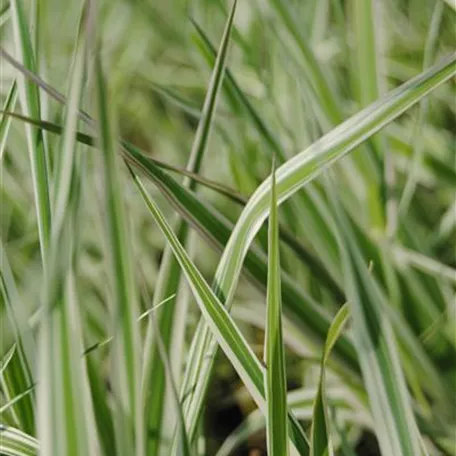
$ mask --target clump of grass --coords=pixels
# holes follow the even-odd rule
[[[454,244],[454,136],[456,55],[452,49],[453,9],[444,1],[433,8],[425,2],[322,1],[192,2],[190,10],[179,0],[166,3],[68,2],[66,10],[56,13],[34,0],[11,0],[0,8],[2,70],[0,126],[1,194],[1,278],[0,453],[7,455],[230,455],[259,435],[269,455],[354,454],[366,435],[374,435],[382,455],[453,454],[455,355],[453,305],[456,281],[455,259],[447,253]],[[246,413],[231,434],[218,441],[202,417],[213,407],[208,394],[214,375],[231,377],[232,401]]]

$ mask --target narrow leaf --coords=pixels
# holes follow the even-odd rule
[[[145,408],[148,421],[147,428],[152,430],[158,437],[149,441],[148,454],[152,456],[158,453],[164,427],[164,408],[166,396],[163,391],[166,385],[165,375],[166,365],[164,357],[172,347],[178,352],[182,351],[184,347],[176,348],[176,342],[172,340],[176,324],[176,319],[185,319],[185,308],[187,304],[182,300],[174,300],[159,314],[159,325],[155,321],[153,315],[149,320],[145,343],[145,353],[143,365],[142,394],[145,398]],[[224,75],[231,33],[237,1],[234,1],[228,17],[206,96],[202,112],[188,161],[186,170],[193,175],[198,175],[207,145],[214,119],[218,96]],[[164,253],[153,304],[155,307],[165,297],[178,291],[180,280],[180,266],[172,254],[171,246],[167,245]],[[176,230],[180,244],[186,244],[188,236],[188,226],[186,220],[178,219],[176,225]],[[185,425],[175,435],[180,441],[179,445],[175,438],[174,445],[175,449],[187,447]],[[164,353],[159,357],[157,349],[152,343],[158,336],[164,347]],[[195,190],[196,182],[188,177],[184,179],[183,186]],[[180,365],[175,367],[174,371],[178,373],[181,369]],[[178,418],[182,418],[182,411],[179,404],[179,414]],[[162,334],[153,335],[159,329]],[[172,388],[175,380],[170,378]],[[177,363],[182,358],[176,357]]]
[[[269,226],[268,253],[268,277],[267,300],[267,313],[265,337],[265,353],[264,360],[266,365],[265,382],[267,409],[267,441],[268,453],[272,456],[284,456],[289,454],[288,448],[287,399],[287,389],[282,320],[282,314],[279,247],[277,202],[275,175],[275,162],[273,162]]]
[[[328,415],[327,406],[328,408],[326,393],[325,376],[326,364],[332,349],[341,333],[348,317],[348,307],[345,303],[336,315],[329,329],[321,361],[321,369],[317,392],[314,404],[311,431],[311,456],[331,456],[334,454],[330,435]]]
[[[90,28],[83,10],[79,30],[75,41],[76,45],[71,70],[68,101],[65,114],[65,125],[60,145],[60,152],[55,164],[54,180],[53,223],[47,255],[47,272],[44,285],[43,310],[40,320],[39,359],[39,374],[37,401],[39,416],[37,433],[43,453],[52,456],[63,454],[70,456],[81,456],[98,452],[98,442],[84,358],[80,356],[82,349],[82,334],[75,280],[77,265],[75,258],[78,227],[77,223],[80,197],[80,155],[76,154],[77,141],[75,137],[85,72],[86,44],[90,35]]]
[[[111,361],[112,365],[111,376],[115,398],[115,431],[118,447],[118,454],[143,455],[143,426],[141,418],[139,387],[139,357],[138,316],[136,292],[133,279],[132,260],[127,236],[122,187],[120,181],[112,117],[109,107],[108,96],[104,74],[98,51],[95,62],[95,81],[100,140],[100,148],[103,154],[103,161],[105,196],[105,207],[107,217],[106,232],[111,284],[113,338]]]
[[[42,259],[44,270],[46,267],[51,225],[51,218],[49,184],[47,154],[41,130],[27,124],[26,131],[31,167],[39,234]],[[36,70],[35,58],[31,40],[25,18],[22,0],[11,0],[11,10],[16,50],[19,60],[28,71],[35,74]],[[28,80],[21,74],[18,85],[21,105],[24,114],[33,118],[40,118],[40,101],[38,88],[32,82]]]

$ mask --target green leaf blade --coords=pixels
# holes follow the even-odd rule
[[[275,164],[273,164],[271,193],[268,246],[268,277],[267,300],[267,314],[265,338],[265,362],[266,366],[265,381],[265,387],[267,407],[267,434],[268,454],[275,456],[289,455],[288,444],[287,401],[287,387],[282,322],[279,245],[277,200],[275,180]]]
[[[113,301],[112,313],[113,334],[115,335],[112,346],[112,377],[116,400],[115,429],[119,454],[143,454],[143,432],[142,415],[140,411],[139,378],[139,340],[137,326],[138,311],[136,293],[133,280],[132,260],[128,246],[125,218],[116,151],[116,145],[113,134],[113,121],[109,109],[106,84],[99,54],[97,54],[95,72],[96,97],[100,134],[100,147],[103,157],[105,196],[105,204],[107,216],[107,234],[110,263],[110,271]]]
[[[41,130],[29,125],[26,129],[28,147],[31,165],[36,209],[42,259],[45,270],[46,268],[51,227],[51,213],[47,153]],[[11,0],[11,7],[14,37],[19,60],[25,68],[33,73],[36,71],[34,52],[25,18],[23,5],[21,0]],[[37,87],[21,75],[19,83],[19,97],[24,114],[33,118],[40,118],[40,99]]]
[[[224,75],[237,1],[234,1],[227,20],[217,56],[212,73],[202,112],[186,168],[187,171],[197,175],[199,173],[209,137],[214,121],[217,100]],[[152,347],[154,327],[154,320],[150,317],[146,335],[145,350],[145,356],[143,366],[142,393],[147,399],[145,409],[148,416],[148,428],[156,432],[159,438],[149,441],[148,452],[151,456],[158,454],[164,419],[163,412],[165,396],[162,391],[166,381],[162,357],[158,356],[157,347]],[[165,297],[177,293],[180,282],[180,267],[173,255],[171,248],[167,245],[164,252],[162,265],[159,274],[159,285],[154,296],[154,305],[162,301]],[[177,306],[185,307],[184,303],[174,302],[161,312],[159,327],[167,351],[173,343],[172,336],[177,318],[185,318],[185,314]],[[178,219],[176,225],[177,237],[181,244],[186,244],[189,232],[187,221]],[[195,191],[197,183],[186,176],[182,185]],[[182,439],[182,433],[176,431],[174,445],[175,449],[179,448],[176,439]],[[177,366],[176,371],[180,371],[182,366]],[[146,390],[151,392],[146,394]]]
[[[333,447],[330,436],[330,432],[327,407],[328,407],[326,393],[325,376],[326,364],[330,354],[335,344],[343,329],[348,317],[348,305],[344,304],[338,312],[330,326],[322,356],[320,377],[316,396],[313,409],[313,413],[311,429],[311,456],[333,456]]]
[[[81,156],[77,154],[76,131],[85,70],[85,61],[89,31],[83,16],[77,36],[69,88],[69,96],[65,114],[65,123],[61,140],[58,159],[55,165],[54,182],[53,221],[48,255],[47,272],[45,276],[43,307],[40,323],[39,357],[40,379],[38,386],[37,408],[39,412],[38,435],[43,453],[51,456],[65,454],[72,456],[79,456],[96,453],[99,445],[90,393],[85,361],[80,355],[82,351],[82,330],[75,276],[77,269],[75,255],[78,238],[78,219],[80,195]]]

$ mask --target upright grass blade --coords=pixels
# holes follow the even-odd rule
[[[355,40],[354,64],[352,74],[355,94],[361,105],[366,106],[376,100],[380,96],[379,83],[379,73],[377,60],[379,55],[378,48],[378,28],[375,22],[378,18],[376,13],[381,13],[376,8],[375,1],[369,0],[365,1],[355,0],[350,0],[350,10],[352,22],[352,30]]]
[[[345,155],[397,117],[435,88],[456,74],[456,54],[452,54],[437,65],[404,84],[346,121],[280,167],[277,172],[277,185],[278,203],[283,202],[308,182],[314,178],[335,161]],[[268,195],[272,179],[268,178],[257,189],[242,212],[227,244],[218,266],[214,281],[216,285],[217,294],[229,309],[245,256],[254,237],[268,213]],[[194,389],[200,393],[196,400],[201,408],[202,403],[201,399],[209,378],[211,365],[200,363],[207,355],[209,348],[215,344],[209,339],[201,338],[194,350],[194,364],[200,366],[198,385]],[[199,415],[195,412],[192,419]]]
[[[35,200],[35,206],[37,215],[40,244],[43,266],[46,271],[47,257],[50,235],[51,219],[48,168],[46,151],[42,131],[28,124],[26,128],[27,140],[30,158]],[[27,70],[35,74],[36,64],[31,40],[25,18],[22,0],[11,0],[11,11],[16,50],[19,60]],[[40,101],[38,88],[21,74],[18,85],[21,105],[24,114],[33,118],[40,118]]]
[[[106,233],[111,285],[113,339],[111,355],[111,378],[113,386],[115,418],[114,423],[118,455],[142,455],[144,450],[142,415],[139,390],[140,385],[139,372],[139,346],[137,298],[133,280],[132,262],[126,228],[122,187],[120,182],[113,128],[112,116],[108,106],[107,88],[99,53],[97,52],[95,63],[95,75],[96,98],[99,126],[100,149],[103,153],[104,185],[105,189],[105,205],[107,218]]]
[[[14,81],[9,91],[6,99],[4,104],[0,119],[0,164],[2,161],[9,129],[10,127],[11,120],[6,113],[13,110],[15,106],[17,98],[17,85],[16,81]]]
[[[405,380],[399,360],[393,332],[384,309],[387,305],[377,284],[370,274],[360,252],[355,239],[330,181],[328,186],[340,232],[339,237],[342,254],[342,263],[344,267],[347,295],[351,308],[354,332],[365,384],[369,397],[376,428],[376,433],[382,454],[409,455],[409,456],[423,454],[423,450],[420,444],[420,436],[414,416]]]
[[[212,74],[211,79],[205,100],[202,113],[202,118],[199,123],[191,153],[191,159],[188,167],[190,171],[199,169],[203,157],[203,153],[206,148],[212,126],[219,93],[224,77],[229,44],[230,42],[231,31],[233,26],[234,16],[236,10],[237,0],[233,0],[231,10],[227,20],[220,45]]]
[[[311,456],[332,456],[334,453],[330,435],[328,415],[328,407],[326,394],[325,375],[326,366],[330,353],[342,331],[347,320],[348,314],[348,305],[344,304],[336,315],[328,331],[328,334],[323,352],[321,363],[321,369],[317,392],[315,399],[313,410],[313,416],[311,428],[311,447],[310,452]]]
[[[139,191],[153,217],[169,243],[185,275],[204,317],[228,358],[238,373],[259,407],[265,412],[266,408],[264,384],[264,368],[254,354],[225,308],[194,265],[156,205],[148,195],[146,190],[138,177],[133,175]],[[290,437],[300,455],[307,455],[309,450],[306,438],[298,423],[291,414],[287,414],[290,428]]]
[[[150,317],[146,336],[144,360],[143,364],[142,395],[146,397],[145,406],[147,421],[147,429],[152,432],[158,437],[148,442],[148,454],[152,456],[158,453],[160,446],[163,423],[163,408],[165,401],[165,395],[163,389],[166,383],[163,356],[158,356],[158,347],[153,346],[154,332],[159,328],[161,334],[154,336],[162,338],[166,354],[171,349],[175,318],[185,318],[185,311],[176,308],[175,302],[165,307],[160,313],[159,319],[161,323],[156,323],[153,316]],[[236,6],[237,1],[235,0],[227,20],[208,90],[187,166],[186,170],[194,175],[199,173],[209,137],[214,118],[217,99],[223,79]],[[153,303],[154,307],[165,298],[177,292],[180,280],[180,267],[172,252],[171,246],[167,245],[164,253]],[[185,244],[188,236],[188,226],[186,220],[178,220],[176,227],[177,236],[181,244]],[[182,186],[195,190],[196,182],[186,178]],[[174,370],[178,372],[182,369],[178,365]],[[182,441],[181,432],[178,432],[179,437]],[[177,350],[182,351],[183,347]]]
[[[75,251],[77,243],[77,227],[80,185],[80,160],[76,160],[76,130],[85,72],[86,44],[90,31],[83,12],[83,18],[77,38],[73,63],[60,152],[55,168],[53,216],[56,223],[53,224],[48,253],[48,273],[46,277],[43,304],[44,311],[41,316],[39,353],[40,365],[37,403],[39,412],[38,435],[43,453],[50,456],[63,454],[77,456],[96,454],[99,450],[84,358],[80,356],[82,349],[82,335],[75,281]]]
[[[353,34],[354,42],[352,70],[350,74],[356,97],[360,107],[365,107],[377,100],[383,93],[385,88],[380,75],[382,57],[379,35],[382,28],[382,16],[381,5],[371,0],[350,0],[349,5],[350,17],[352,25],[350,30]],[[394,229],[395,221],[395,213],[392,187],[394,183],[394,165],[391,160],[391,156],[387,150],[385,138],[381,135],[376,135],[369,142],[376,157],[380,159],[384,166],[383,177],[375,169],[368,165],[369,153],[359,156],[363,167],[368,195],[369,207],[372,224],[382,230],[386,220],[387,232],[391,233]]]
[[[272,456],[285,456],[289,454],[288,447],[287,399],[287,388],[282,321],[282,311],[280,277],[279,239],[278,232],[278,220],[277,201],[275,181],[275,164],[273,164],[272,174],[268,250],[268,278],[267,301],[267,313],[265,337],[264,359],[266,367],[265,378],[265,388],[267,407],[267,441],[268,453]]]

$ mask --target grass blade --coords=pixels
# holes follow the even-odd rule
[[[345,303],[336,315],[329,329],[327,338],[323,352],[321,364],[321,370],[317,393],[314,404],[311,431],[311,456],[331,456],[334,454],[329,432],[329,422],[327,414],[328,407],[326,394],[325,377],[326,364],[332,349],[341,333],[347,320],[348,314],[348,307]]]
[[[267,407],[267,439],[268,453],[272,456],[284,456],[289,454],[288,448],[287,411],[287,389],[282,321],[282,314],[279,247],[277,201],[275,179],[275,162],[272,171],[271,200],[270,207],[268,253],[268,278],[267,301],[267,315],[265,337],[265,347],[264,360],[266,365],[265,382],[265,387]]]
[[[349,4],[351,14],[353,35],[355,39],[353,53],[353,62],[351,76],[355,95],[360,107],[365,107],[377,100],[383,94],[385,87],[384,81],[381,80],[380,71],[383,55],[380,45],[379,35],[382,28],[382,14],[381,5],[371,0],[352,0]],[[372,150],[360,155],[360,163],[363,167],[369,199],[369,207],[372,223],[382,229],[386,226],[387,232],[392,233],[396,226],[395,205],[393,195],[394,175],[395,171],[391,155],[388,150],[385,138],[380,134],[368,140]],[[383,164],[383,178],[377,170],[369,165],[369,153]]]
[[[29,125],[26,128],[27,140],[31,164],[35,201],[35,206],[37,215],[40,244],[43,266],[46,271],[47,257],[51,225],[51,216],[47,154],[41,130]],[[24,14],[24,9],[21,0],[11,0],[11,10],[16,50],[17,54],[25,69],[35,74],[36,68],[34,53]],[[40,101],[38,88],[21,74],[18,85],[19,95],[23,113],[31,118],[40,118]]]
[[[7,403],[0,407],[0,415],[4,414],[5,412],[17,402],[19,401],[26,396],[30,394],[35,387],[31,385],[28,389],[16,396],[11,400]]]
[[[226,96],[235,112],[239,111],[239,107],[242,106],[246,114],[250,120],[255,126],[263,138],[270,149],[276,154],[280,162],[284,162],[286,158],[278,141],[244,94],[239,86],[230,70],[227,68],[224,88]],[[216,55],[216,50],[206,34],[196,21],[192,21],[195,28],[201,41],[199,47],[208,64],[212,65]]]
[[[152,456],[158,453],[163,426],[165,395],[162,390],[166,386],[164,356],[158,356],[158,347],[153,347],[154,333],[160,327],[161,334],[156,335],[155,338],[160,337],[164,346],[164,354],[168,353],[171,346],[175,345],[172,340],[176,318],[185,319],[185,311],[176,308],[175,300],[161,311],[159,325],[152,315],[149,319],[145,344],[145,353],[143,365],[142,392],[143,397],[147,391],[145,407],[148,422],[147,429],[151,430],[159,437],[148,442],[148,453]],[[226,24],[204,104],[201,118],[199,122],[186,170],[195,175],[199,173],[214,119],[216,104],[221,85],[223,80],[234,17],[237,2],[234,1],[229,15]],[[167,296],[176,294],[180,281],[180,267],[172,252],[171,247],[167,245],[164,252],[163,259],[159,274],[157,290],[154,294],[153,306],[155,306]],[[185,244],[188,236],[188,226],[186,220],[178,220],[176,227],[177,236],[181,244]],[[183,181],[183,186],[195,190],[196,182],[187,178]],[[182,431],[185,435],[185,424],[184,429],[177,433],[176,437],[182,442]],[[178,372],[182,369],[178,365],[173,371]],[[174,448],[180,448],[176,442]]]
[[[90,34],[90,25],[85,21],[91,14],[84,9],[77,36],[69,89],[69,100],[66,107],[65,122],[60,150],[55,166],[53,217],[55,221],[52,227],[48,256],[48,273],[46,277],[43,304],[40,325],[39,363],[40,371],[37,402],[39,415],[38,435],[43,453],[51,456],[63,454],[75,456],[94,454],[98,451],[98,441],[95,429],[95,420],[89,390],[85,361],[80,355],[82,351],[82,334],[75,280],[77,267],[75,256],[77,241],[77,225],[80,196],[80,160],[76,160],[76,150],[77,144],[75,135],[78,119],[78,112],[85,72],[86,44]]]
[[[113,333],[112,356],[112,377],[116,411],[114,423],[118,454],[143,455],[143,428],[139,389],[139,350],[137,298],[133,280],[132,260],[130,254],[124,211],[115,142],[113,132],[113,122],[108,106],[108,98],[106,84],[99,54],[97,53],[95,65],[96,97],[100,133],[100,148],[103,153],[105,200],[107,219],[106,233],[113,301],[112,314]]]

